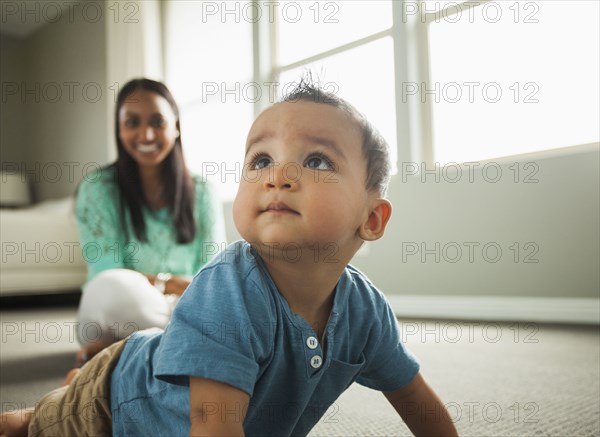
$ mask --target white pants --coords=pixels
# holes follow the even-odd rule
[[[112,342],[126,337],[135,331],[155,327],[164,328],[169,321],[174,303],[154,287],[143,274],[132,270],[124,269],[110,269],[100,273],[87,283],[83,290],[79,306],[78,321],[78,339],[82,346],[100,340]]]

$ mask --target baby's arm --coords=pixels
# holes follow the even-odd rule
[[[388,400],[400,415],[415,436],[458,436],[456,429],[443,403],[433,390],[426,382],[419,372],[407,386],[393,392],[383,392]]]
[[[190,377],[190,419],[191,423],[190,436],[244,436],[243,423],[249,403],[249,394],[230,385],[209,379]]]

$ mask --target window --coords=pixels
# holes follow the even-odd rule
[[[332,55],[323,60],[305,64],[303,66],[284,71],[280,74],[279,81],[284,87],[297,81],[305,67],[322,78],[321,85],[352,103],[360,111],[364,113],[389,143],[393,162],[396,162],[396,128],[394,90],[393,42],[391,37],[387,37]]]
[[[274,15],[277,19],[278,53],[278,66],[281,68],[292,63],[323,53],[388,29],[392,27],[391,3],[387,1],[340,1],[304,2],[285,1],[280,3],[281,13]]]
[[[222,200],[233,200],[239,182],[245,138],[254,117],[300,78],[305,68],[310,68],[327,89],[348,100],[366,115],[388,141],[395,165],[397,154],[397,128],[394,67],[392,1],[360,1],[196,2],[172,0],[163,4],[164,19],[165,79],[180,106],[184,152],[189,166],[193,172],[202,174],[219,188]]]
[[[400,161],[449,163],[481,160],[599,141],[599,1],[492,1],[488,0],[450,1],[276,1],[196,2],[173,0],[164,3],[165,77],[181,107],[184,150],[191,169],[216,183],[224,200],[232,200],[239,181],[245,137],[254,117],[300,78],[304,69],[309,68],[325,88],[350,101],[378,128],[390,145],[394,167]]]
[[[394,45],[392,29],[392,3],[388,1],[340,1],[334,2],[281,2],[281,14],[276,15],[277,48],[272,78],[279,83],[279,92],[283,93],[297,82],[305,69],[309,69],[324,88],[349,101],[371,121],[389,143],[394,166],[397,160],[397,133],[394,64]]]
[[[429,82],[411,90],[411,96],[429,105],[434,161],[441,163],[473,161],[599,141],[599,69],[600,39],[598,22],[600,2],[592,1],[481,1],[464,3],[427,1],[418,17],[426,25],[429,48]]]
[[[223,2],[169,1],[164,4],[165,80],[180,107],[182,139],[186,162],[193,173],[202,175],[217,188],[223,200],[233,200],[241,172],[241,165],[246,136],[254,117],[251,86],[253,66],[252,27],[251,19],[244,19],[249,2],[245,1],[227,5]]]

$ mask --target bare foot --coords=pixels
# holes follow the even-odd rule
[[[29,424],[33,412],[33,408],[17,410],[1,414],[0,417],[0,437],[27,437]]]
[[[29,424],[34,411],[33,407],[32,408],[16,410],[0,414],[0,437],[27,437]],[[63,383],[63,386],[70,384],[71,382],[82,369],[74,368],[69,371]]]
[[[65,386],[70,384],[71,382],[75,377],[81,370],[82,369],[77,368],[73,368],[68,372],[62,385]]]

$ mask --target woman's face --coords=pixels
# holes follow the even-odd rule
[[[119,137],[127,153],[137,162],[140,167],[150,167],[160,165],[173,148],[176,139],[179,135],[179,128],[177,119],[168,101],[155,92],[143,90],[136,90],[126,98],[119,111],[118,117],[119,129]]]

